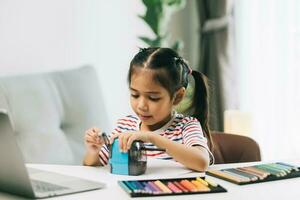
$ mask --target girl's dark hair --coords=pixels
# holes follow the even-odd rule
[[[154,80],[168,91],[172,99],[178,89],[182,87],[187,88],[189,81],[189,75],[193,75],[195,82],[195,86],[192,103],[188,110],[192,110],[192,116],[199,120],[205,135],[208,140],[208,144],[211,149],[213,147],[212,141],[210,133],[208,120],[209,118],[209,110],[208,106],[209,98],[207,79],[206,76],[199,72],[191,69],[186,61],[179,56],[173,49],[167,48],[152,47],[150,48],[144,48],[139,51],[134,57],[131,61],[128,76],[128,81],[130,86],[131,81],[131,77],[134,72],[140,68],[144,68],[153,70],[154,76]]]

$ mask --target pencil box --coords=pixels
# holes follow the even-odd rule
[[[134,180],[126,180],[118,181],[118,183],[122,189],[132,197],[141,197],[158,196],[181,195],[201,194],[227,192],[225,188],[218,184],[206,178],[202,177],[190,177],[186,178],[176,178],[156,179]]]
[[[244,167],[232,168],[217,170],[207,170],[207,174],[239,185],[244,185],[257,183],[287,179],[300,177],[300,168],[296,166],[281,162],[273,163],[255,165],[251,166]]]

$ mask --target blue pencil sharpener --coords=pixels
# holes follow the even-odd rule
[[[120,151],[119,146],[119,139],[115,139],[113,143],[110,147],[110,157],[109,161],[110,165],[110,170],[112,174],[129,175],[140,175],[145,173],[147,165],[147,161],[146,152],[144,147],[144,143],[141,141],[134,141],[131,146],[131,147],[128,152],[125,153]]]

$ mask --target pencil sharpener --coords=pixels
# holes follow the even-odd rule
[[[144,143],[141,141],[134,141],[132,144],[130,149],[125,153],[120,151],[119,144],[119,139],[117,138],[110,147],[109,164],[110,162],[110,171],[112,174],[129,175],[140,175],[145,173],[147,165],[147,161],[146,152],[144,149]]]

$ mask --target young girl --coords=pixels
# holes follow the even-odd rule
[[[208,126],[208,94],[206,80],[204,75],[190,68],[186,62],[174,51],[168,48],[146,48],[139,51],[134,57],[130,64],[128,79],[131,95],[130,100],[131,106],[136,116],[131,115],[118,120],[117,126],[114,130],[111,137],[111,142],[118,137],[120,145],[120,151],[127,152],[134,140],[141,140],[145,143],[146,147],[155,148],[161,148],[166,150],[165,152],[157,151],[151,151],[147,152],[147,156],[163,159],[173,159],[181,163],[188,168],[198,171],[205,171],[209,164],[213,162],[213,157],[209,147],[212,146],[210,134]],[[87,150],[84,160],[84,165],[106,165],[108,162],[108,149],[102,139],[98,139],[99,128],[91,128],[86,131],[85,136],[85,142]],[[195,89],[191,108],[194,112],[192,117],[184,116],[174,111],[174,106],[178,105],[184,97],[190,76],[193,76],[195,81]]]

